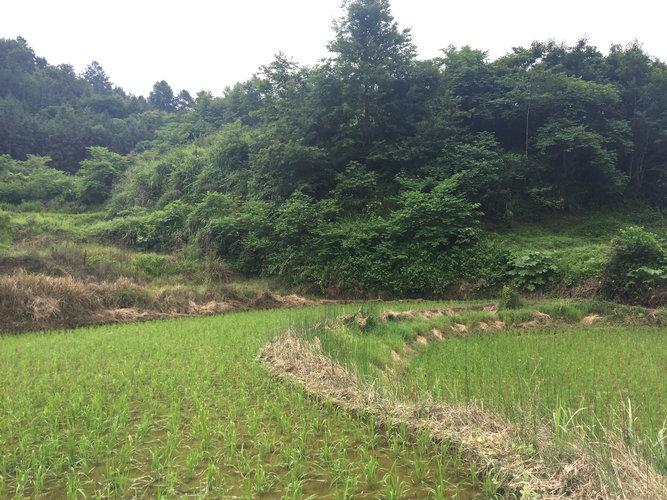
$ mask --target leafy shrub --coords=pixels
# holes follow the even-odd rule
[[[646,303],[653,292],[667,287],[667,255],[656,235],[640,227],[632,226],[620,230],[619,235],[612,240],[611,251],[604,271],[602,289],[609,298],[639,303]]]
[[[258,200],[235,201],[228,196],[210,193],[192,212],[189,219],[190,231],[197,231],[198,246],[205,253],[222,257],[237,270],[245,273],[278,276],[291,285],[307,285],[330,294],[362,295],[372,293],[385,293],[395,296],[417,295],[446,296],[454,285],[464,280],[480,281],[484,274],[495,268],[497,255],[479,242],[478,207],[457,193],[457,179],[451,179],[438,184],[429,191],[409,188],[398,196],[396,209],[385,215],[368,215],[364,217],[345,217],[337,200],[326,199],[317,201],[297,190],[280,205]]]
[[[521,308],[523,304],[518,292],[513,286],[505,285],[502,290],[502,293],[500,303],[500,309],[517,309]]]
[[[260,200],[250,200],[244,203],[239,203],[234,209],[208,221],[204,227],[197,233],[197,244],[203,251],[226,259],[238,270],[244,273],[255,274],[260,274],[265,271],[268,256],[277,249],[272,240],[274,216],[271,204]]]
[[[60,204],[76,200],[77,185],[77,179],[73,176],[49,166],[51,158],[31,155],[24,161],[16,161],[3,154],[0,158],[0,202],[16,205],[27,202],[40,202],[35,206],[38,210],[42,208],[41,204],[51,201],[56,201]]]
[[[88,158],[84,160],[80,163],[80,169],[77,176],[80,181],[80,191],[79,196],[84,203],[91,205],[97,205],[106,201],[110,194],[113,184],[127,167],[127,162],[126,158],[103,147],[94,146],[88,148]]]
[[[559,271],[552,256],[550,254],[537,251],[532,251],[525,254],[514,257],[510,262],[510,268],[508,273],[512,278],[513,283],[521,290],[533,291],[544,288],[555,281],[558,277]]]
[[[139,248],[145,250],[168,250],[182,246],[187,239],[187,220],[192,207],[180,201],[175,201],[161,209],[146,215],[138,215],[116,218],[98,225],[92,230],[96,235],[104,240]]]
[[[195,205],[188,218],[187,224],[189,233],[195,234],[204,228],[211,220],[228,215],[236,211],[241,203],[240,199],[236,196],[230,194],[214,192],[208,192],[201,201]]]

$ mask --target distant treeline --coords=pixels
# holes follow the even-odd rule
[[[108,230],[133,244],[158,248],[191,244],[203,251],[214,252],[248,273],[289,276],[293,280],[351,289],[390,289],[399,293],[445,287],[463,276],[476,280],[505,259],[486,249],[474,254],[481,220],[502,221],[543,213],[599,208],[637,200],[663,208],[667,201],[667,65],[645,53],[639,44],[612,46],[606,55],[583,40],[571,47],[553,42],[536,42],[490,62],[484,50],[449,47],[436,59],[418,60],[409,30],[399,29],[391,14],[388,0],[358,0],[346,3],[346,13],[334,23],[335,37],[328,46],[332,56],[313,67],[302,67],[281,53],[249,80],[227,89],[220,98],[202,91],[193,99],[184,91],[175,97],[166,81],[157,83],[148,100],[128,95],[110,83],[100,66],[94,63],[79,77],[67,66],[53,67],[34,55],[23,39],[0,42],[0,153],[10,154],[0,164],[0,175],[15,183],[14,200],[6,190],[0,191],[0,201],[18,203],[57,198],[58,190],[37,196],[18,186],[36,175],[34,164],[48,161],[25,154],[49,155],[53,166],[74,173],[60,194],[72,207],[106,206],[111,216],[126,215],[126,223],[111,221]]]
[[[126,154],[136,149],[142,142],[153,138],[156,130],[167,121],[166,112],[189,108],[193,100],[185,90],[175,97],[165,81],[157,82],[148,99],[127,94],[122,88],[113,86],[101,65],[95,60],[78,76],[71,65],[66,64],[55,66],[48,64],[45,59],[37,56],[24,39],[20,37],[16,39],[0,39],[0,154],[7,154],[22,161],[28,154],[50,156],[53,166],[74,173],[90,146],[105,146],[119,153]]]

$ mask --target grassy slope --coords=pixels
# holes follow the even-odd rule
[[[368,497],[389,496],[399,488],[412,496],[424,496],[438,485],[448,496],[458,492],[463,499],[481,488],[448,450],[440,449],[423,438],[411,444],[403,431],[380,435],[371,424],[330,406],[321,407],[298,391],[270,378],[254,358],[266,340],[289,326],[340,313],[343,309],[311,309],[258,311],[207,317],[80,329],[42,334],[33,333],[0,337],[0,441],[0,497],[46,493],[60,497],[79,491],[89,496],[145,496],[189,494],[223,496],[336,495],[353,492]]]
[[[342,327],[325,335],[318,332],[324,351],[399,398],[432,398],[451,403],[476,402],[485,408],[501,413],[520,426],[529,437],[539,423],[561,432],[561,424],[570,430],[576,426],[600,438],[609,429],[642,449],[662,471],[667,472],[667,458],[665,436],[667,429],[667,387],[664,382],[667,359],[667,329],[659,326],[640,326],[645,311],[640,308],[618,310],[613,306],[588,302],[562,302],[536,303],[530,308],[513,311],[500,311],[499,317],[511,326],[508,330],[491,334],[480,332],[461,338],[452,338],[422,346],[413,342],[417,335],[428,336],[433,327],[454,336],[451,325],[464,324],[473,330],[480,321],[494,320],[487,312],[469,311],[456,316],[378,324],[362,334],[355,326]],[[537,330],[514,326],[531,318],[531,309],[538,309],[560,320]],[[605,313],[608,319],[591,326],[584,326],[577,323],[584,315],[593,312]],[[397,363],[392,360],[392,350],[401,354],[403,359]],[[624,314],[623,322],[616,321]]]
[[[139,251],[99,241],[93,236],[95,225],[104,219],[104,212],[77,214],[67,214],[51,212],[0,212],[0,217],[4,215],[6,224],[0,219],[0,274],[10,274],[21,268],[29,272],[51,276],[70,276],[87,281],[114,281],[120,278],[128,278],[151,290],[185,287],[201,293],[209,291],[214,295],[225,297],[230,295],[241,298],[271,290],[275,292],[287,292],[275,283],[263,278],[248,278],[237,276],[221,260],[200,258],[187,248],[173,254]]]
[[[202,259],[187,248],[173,255],[136,251],[98,242],[93,236],[96,225],[103,223],[104,213],[65,214],[49,212],[3,212],[9,221],[14,242],[0,221],[0,273],[6,273],[20,267],[50,275],[71,274],[78,277],[112,280],[122,276],[137,280],[153,287],[183,285],[200,286],[211,281],[236,283],[240,288],[281,290],[279,284],[262,279],[247,280],[237,277],[219,260]],[[663,213],[645,208],[617,211],[601,211],[575,215],[546,217],[538,223],[516,223],[509,226],[487,228],[488,236],[504,249],[517,254],[537,250],[553,254],[567,286],[574,286],[591,277],[600,276],[611,240],[621,227],[640,224],[663,238],[667,235],[667,216]]]
[[[663,238],[667,237],[667,215],[658,211],[642,208],[634,210],[592,212],[580,215],[546,217],[540,222],[514,224],[508,227],[498,228],[489,228],[491,238],[500,245],[518,254],[533,250],[551,253],[555,257],[560,269],[564,270],[566,284],[573,285],[589,277],[599,276],[603,268],[611,240],[621,228],[631,225],[639,225]]]

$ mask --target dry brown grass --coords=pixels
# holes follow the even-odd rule
[[[378,319],[382,322],[393,321],[399,321],[419,318],[430,319],[445,316],[451,316],[462,312],[474,310],[483,311],[493,314],[497,314],[498,308],[496,304],[484,304],[482,305],[471,305],[451,307],[431,309],[420,309],[400,311],[385,310],[380,315]]]
[[[483,474],[490,472],[502,485],[505,492],[535,498],[573,498],[578,499],[623,498],[633,499],[667,498],[667,486],[664,478],[639,456],[619,442],[609,442],[597,447],[584,447],[572,444],[556,444],[548,431],[543,428],[531,444],[526,443],[512,424],[498,416],[485,411],[474,405],[448,405],[437,403],[407,403],[391,400],[322,353],[318,338],[309,344],[292,332],[288,332],[270,342],[261,352],[260,357],[272,375],[288,379],[300,385],[313,396],[329,400],[349,411],[371,414],[386,426],[405,424],[410,431],[429,431],[435,440],[449,443],[460,448],[466,458],[475,463]]]
[[[95,282],[85,281],[69,276],[56,277],[20,271],[10,275],[0,275],[0,332],[12,332],[62,327],[70,327],[100,323],[136,321],[179,316],[213,314],[243,309],[260,308],[309,306],[318,303],[295,295],[281,296],[265,291],[242,297],[233,292],[226,294],[224,289],[196,291],[186,287],[176,287],[153,290],[125,278],[109,282]]]

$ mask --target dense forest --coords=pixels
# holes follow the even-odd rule
[[[335,36],[328,46],[330,56],[313,67],[304,67],[280,53],[249,80],[228,88],[219,97],[202,90],[193,99],[186,90],[175,95],[167,81],[157,82],[148,98],[132,96],[112,84],[100,64],[93,62],[80,76],[68,65],[52,66],[36,55],[24,39],[0,40],[0,202],[12,207],[43,207],[70,211],[105,210],[109,219],[97,229],[100,238],[144,249],[167,251],[188,247],[203,255],[220,257],[243,274],[271,276],[331,293],[443,294],[462,281],[479,290],[501,286],[512,269],[513,256],[484,237],[484,226],[544,216],[639,203],[663,209],[667,201],[667,65],[645,53],[639,43],[611,47],[606,54],[582,40],[572,47],[549,41],[516,48],[494,61],[481,49],[448,47],[437,59],[419,60],[409,30],[400,29],[391,14],[388,0],[358,0],[347,3],[345,14],[334,23]],[[537,255],[528,264],[539,269],[537,285],[544,285],[553,270],[547,256]],[[664,252],[656,251],[647,269],[664,280]],[[652,235],[627,234],[656,249]]]

